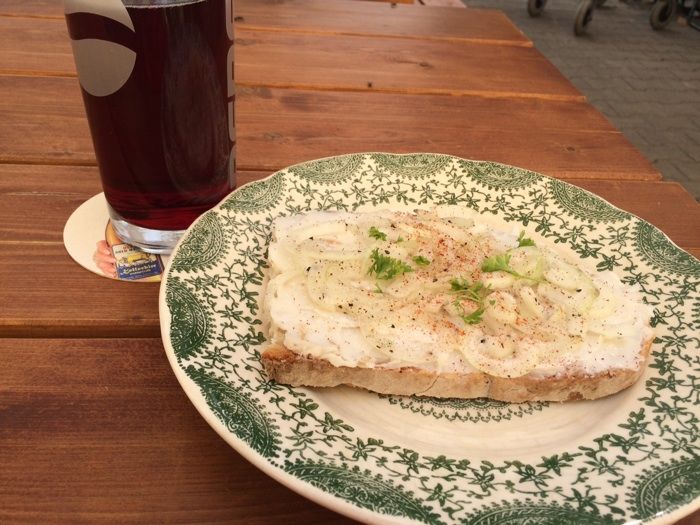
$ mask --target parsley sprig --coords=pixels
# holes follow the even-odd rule
[[[482,317],[485,311],[485,299],[490,291],[489,287],[478,281],[473,283],[461,278],[450,279],[451,291],[458,295],[453,303],[457,311],[460,318],[467,324],[477,324],[482,321]],[[465,299],[477,304],[477,308],[474,312],[467,313],[462,303]]]
[[[417,255],[412,258],[413,262],[419,266],[428,266],[431,262],[431,261],[421,255]]]
[[[387,234],[381,231],[374,226],[371,226],[369,230],[369,236],[375,239],[380,240],[387,240]]]
[[[536,282],[540,282],[542,280],[521,274],[513,269],[510,265],[511,254],[505,253],[506,254],[496,255],[486,258],[482,264],[481,270],[488,273],[498,271],[502,271],[510,274],[518,278],[525,279]]]
[[[518,240],[518,247],[529,246],[535,246],[535,242],[530,238],[525,237],[525,230],[522,230],[517,240]]]
[[[400,275],[414,271],[412,267],[400,260],[380,253],[378,248],[375,248],[371,253],[370,258],[373,262],[368,271],[369,275],[374,274],[377,279],[382,280],[390,280]]]

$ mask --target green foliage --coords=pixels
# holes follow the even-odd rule
[[[379,240],[387,240],[387,234],[379,230],[374,226],[371,226],[369,230],[369,236],[372,238]]]
[[[384,280],[390,280],[405,273],[408,273],[414,271],[412,267],[400,260],[380,253],[378,248],[375,248],[370,255],[370,259],[372,260],[372,264],[368,272],[370,275],[374,275],[377,279]]]

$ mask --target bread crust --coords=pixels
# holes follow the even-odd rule
[[[601,398],[618,392],[634,384],[644,371],[653,338],[649,338],[640,349],[640,363],[637,369],[614,369],[593,375],[576,372],[563,373],[557,376],[538,377],[530,375],[512,378],[502,378],[479,372],[463,374],[453,373],[435,373],[413,367],[395,368],[367,368],[336,366],[325,360],[298,354],[280,345],[273,345],[262,353],[262,362],[269,377],[280,383],[295,386],[330,387],[347,385],[385,394],[428,396],[442,398],[487,398],[507,402],[544,401],[563,401]]]

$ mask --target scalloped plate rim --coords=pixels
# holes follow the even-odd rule
[[[377,151],[360,152],[326,156],[293,164],[275,171],[262,178],[250,181],[236,188],[211,209],[215,209],[225,202],[235,193],[253,184],[265,181],[280,173],[301,165],[341,157],[356,155],[383,155],[398,156],[419,155],[446,156],[472,163],[481,162],[487,162],[508,168],[512,168],[530,171],[540,177],[558,182],[584,192],[598,200],[602,201],[616,210],[625,213],[650,226],[663,235],[668,242],[678,249],[700,261],[691,253],[677,245],[666,233],[647,220],[633,213],[623,209],[591,191],[576,185],[566,180],[534,171],[530,169],[500,162],[483,159],[469,159],[450,154],[421,151],[406,153],[397,153]],[[193,223],[183,234],[170,255],[170,259],[174,258],[182,240],[186,238],[190,231],[200,221],[201,215]],[[169,264],[163,272],[164,277],[169,268]]]
[[[270,463],[262,456],[232,432],[228,430],[208,406],[206,400],[197,386],[178,364],[173,352],[167,349],[166,344],[171,345],[169,331],[170,325],[169,320],[161,320],[161,333],[167,358],[176,378],[187,397],[197,411],[211,428],[239,454],[245,459],[265,474],[294,492],[328,509],[365,523],[379,523],[389,525],[399,525],[407,523],[421,523],[396,516],[394,520],[389,516],[378,514],[372,511],[354,505],[347,501],[332,495],[292,475]],[[159,292],[159,302],[165,303],[165,286],[161,285]]]
[[[183,234],[171,253],[169,260],[163,272],[158,298],[159,315],[162,339],[167,359],[181,387],[197,411],[216,433],[228,443],[236,452],[268,476],[300,495],[328,509],[364,523],[373,523],[399,525],[410,523],[423,524],[408,517],[383,514],[357,506],[348,501],[333,495],[304,481],[272,464],[235,434],[227,429],[210,408],[196,383],[187,375],[179,364],[172,349],[170,334],[170,318],[166,304],[165,293],[171,270],[171,264],[184,241],[208,211],[199,216]],[[664,232],[653,224],[637,215],[619,207],[591,191],[561,179],[534,171],[530,169],[485,159],[469,159],[451,154],[421,151],[405,153],[374,151],[364,151],[321,157],[296,163],[277,170],[264,177],[246,183],[236,188],[209,210],[217,210],[235,194],[250,186],[270,179],[279,174],[295,167],[325,160],[356,155],[365,156],[377,155],[400,156],[418,155],[445,156],[471,163],[486,162],[500,166],[528,171],[544,179],[552,180],[577,189],[621,212],[626,214],[649,226],[662,235],[674,247],[698,260],[693,254],[680,247]],[[670,525],[700,509],[700,496],[693,500],[647,520],[633,520],[624,525]]]

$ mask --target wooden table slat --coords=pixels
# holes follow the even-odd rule
[[[241,27],[236,30],[236,82],[241,85],[291,86],[323,89],[366,90],[487,95],[495,92],[504,95],[561,99],[582,100],[583,96],[535,48],[504,46],[483,46],[477,43],[407,39],[390,39],[371,36],[325,35],[271,31],[252,31]],[[64,20],[0,17],[0,46],[4,51],[0,58],[0,74],[31,74],[75,76],[75,68],[66,26]]]
[[[488,46],[467,42],[453,42],[405,39],[401,40],[365,36],[325,35],[239,30],[236,39],[236,81],[238,85],[251,86],[293,87],[342,90],[368,90],[401,93],[414,93],[545,98],[555,100],[584,100],[583,95],[534,48],[503,46]]]
[[[48,164],[94,165],[96,161],[77,78],[63,78],[20,76],[0,76],[0,162]]]
[[[253,88],[240,88],[236,101],[237,161],[241,169],[273,171],[295,163],[342,153],[376,150],[397,152],[434,151],[469,158],[497,161],[523,167],[556,177],[577,178],[612,178],[644,180],[660,179],[660,175],[623,135],[615,130],[596,110],[586,104],[520,99],[483,99],[474,97],[374,94]],[[95,158],[77,80],[66,78],[0,76],[0,162],[75,165],[95,165]]]
[[[0,523],[12,524],[65,523],[210,523],[275,525],[286,523],[350,524],[354,522],[310,502],[269,478],[229,447],[202,419],[177,384],[159,339],[104,340],[0,339],[0,370],[4,370],[0,390]]]
[[[661,176],[621,133],[617,132],[596,110],[586,104],[530,100],[495,99],[490,100],[468,97],[375,94],[323,92],[259,88],[237,90],[238,163],[241,169],[270,171],[315,158],[351,152],[380,151],[405,153],[419,151],[448,153],[465,158],[496,161],[527,168],[551,176],[567,178],[614,178],[634,180],[658,180]]]
[[[0,16],[15,17],[46,18],[63,18],[64,9],[62,0],[3,0],[0,4]]]
[[[15,17],[0,17],[0,48],[3,52],[0,56],[0,74],[38,73],[52,75],[75,76],[75,66],[65,20],[60,19],[27,18]]]
[[[99,277],[78,265],[70,257],[61,243],[14,243],[2,242],[0,246],[0,287],[3,299],[0,303],[0,337],[90,337],[98,334],[102,337],[118,338],[139,337],[158,337],[160,333],[158,313],[158,283],[135,283],[121,282]]]
[[[243,29],[290,31],[300,31],[324,34],[365,35],[435,40],[448,40],[478,42],[486,44],[511,45],[530,47],[532,43],[501,11],[473,8],[428,7],[417,4],[407,6],[382,3],[368,4],[361,2],[332,2],[322,0],[237,0],[235,7],[236,15],[240,17],[237,27]]]
[[[251,29],[312,32],[323,34],[371,35],[389,37],[448,40],[462,40],[505,45],[532,46],[529,40],[501,11],[482,9],[459,9],[440,7],[426,7],[418,4],[410,5],[395,5],[379,2],[370,4],[362,1],[292,0],[235,0],[234,8],[238,27]],[[0,16],[63,19],[63,6],[61,0],[4,0],[0,5]]]

